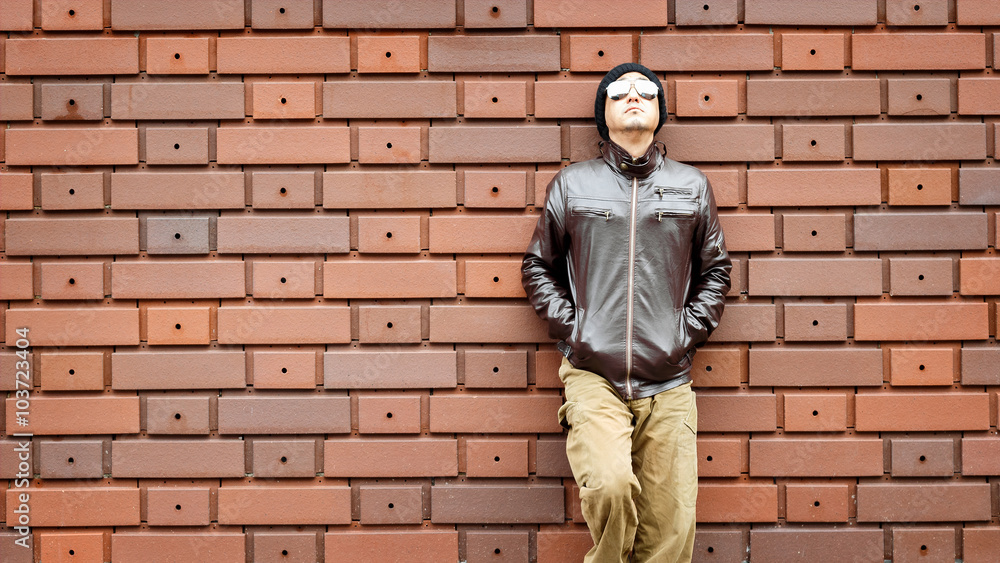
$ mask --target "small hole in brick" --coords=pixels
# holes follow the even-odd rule
[[[710,101],[710,97],[709,95],[705,95],[704,97],[704,101]]]
[[[67,460],[67,461],[69,464],[73,464],[75,460],[74,459],[73,457],[69,457]]]
[[[922,100],[922,95],[917,93],[916,98],[918,101]]]
[[[287,373],[288,369],[287,371],[287,368],[282,367],[284,368],[281,368],[281,372],[283,373]]]
[[[392,234],[391,232],[387,232],[386,235],[387,238],[392,238]]]
[[[494,13],[498,13],[499,12],[499,8],[497,6],[493,6],[492,8],[492,12]]]
[[[709,455],[706,458],[707,461],[711,461],[713,460],[713,456]]]
[[[918,190],[922,190],[923,189],[923,185],[922,184],[918,184],[917,187]]]
[[[711,546],[710,545],[707,549],[708,554],[709,553],[713,553],[714,552],[714,548]]]
[[[924,462],[926,461],[926,456],[922,455],[919,457],[919,461]]]
[[[818,416],[818,410],[814,410],[813,412],[812,410],[812,415],[814,416]]]
[[[815,49],[811,49],[810,51],[810,55],[814,55],[816,54],[816,50]]]
[[[281,277],[283,278],[280,278],[280,281],[283,285],[287,281],[285,277]]]
[[[175,53],[174,56],[175,59],[180,59],[181,56],[180,53]]]
[[[386,326],[388,327],[386,328],[391,328],[393,327],[393,323],[392,322],[388,322]]]
[[[391,142],[387,142],[386,147],[391,149],[392,148],[392,144]]]
[[[286,556],[288,555],[288,551],[286,550],[282,550],[282,556]],[[284,10],[283,8],[282,11]]]
[[[68,373],[71,375],[74,375],[75,374],[75,370],[74,369],[70,369]]]
[[[287,194],[287,189],[283,187],[278,191],[283,195],[283,196]]]
[[[281,456],[280,461],[282,464],[287,463],[287,457],[285,456]]]
[[[499,462],[500,461],[500,457],[499,456],[495,456],[494,459],[495,462]]]
[[[181,238],[181,234],[179,233],[175,233],[174,237],[175,239],[179,239]]]
[[[280,100],[281,104],[285,104],[287,103],[287,99],[284,97],[283,96]]]
[[[175,150],[179,149],[179,145],[180,144],[176,143],[175,142],[174,147]]]
[[[394,504],[393,503],[389,503],[388,506],[388,508],[392,509],[394,508]]]
[[[285,8],[279,8],[279,13],[284,14],[285,12]],[[287,552],[285,551],[283,551],[283,555],[287,554]]]
[[[920,369],[921,371],[925,370],[925,365],[921,364],[919,367],[919,371]]]
[[[75,10],[71,9],[68,12],[69,16],[75,16]]]
[[[712,366],[708,365],[710,366],[706,366],[706,371],[709,372],[713,370]]]
[[[810,144],[811,146],[815,146],[817,145],[817,141],[815,140],[811,140]]]
[[[391,52],[386,52],[385,56],[387,57],[385,58],[391,58]]]
[[[493,192],[491,193],[497,193],[499,192],[499,188],[497,186],[493,186],[491,191]]]
[[[75,99],[70,99],[68,102],[69,105],[75,105]]]
[[[498,366],[494,366],[492,371],[495,373],[498,373],[500,371]]]
[[[920,10],[920,6],[918,5],[914,5],[913,9],[916,11],[918,11]]]
[[[69,284],[74,285],[75,283],[75,278],[70,278],[69,280]]]
[[[814,230],[812,231],[811,232],[811,236],[817,236],[818,232]]]
[[[175,329],[179,329],[181,328],[181,324],[177,323],[176,325],[175,323]]]
[[[501,549],[499,548],[495,548],[494,551],[495,554],[499,554],[501,553]]]
[[[498,97],[494,97],[496,96],[492,97],[492,102],[494,103],[498,103]]]
[[[818,326],[819,323],[818,320],[813,320],[812,323],[813,326]]]
[[[604,55],[604,51],[603,50],[599,50],[598,52],[598,56],[601,57],[605,56]]]
[[[927,546],[925,545],[921,545],[920,548],[921,551],[927,551]]]
[[[175,510],[181,510],[181,508],[182,508],[180,504],[176,504],[178,505],[175,505]]]
[[[75,555],[75,550],[71,549],[68,550],[69,555]]]
[[[70,189],[69,192],[70,195],[74,195],[75,193],[75,189]]]
[[[393,416],[394,415],[390,412],[389,412],[385,414],[387,418],[392,418]]]
[[[174,418],[179,420],[182,416],[180,413],[175,413],[174,416]]]
[[[924,281],[924,275],[920,274],[922,275],[918,275],[918,280],[922,281],[923,279]]]
[[[494,275],[493,281],[496,282],[494,283],[499,282],[499,277],[495,276]]]
[[[814,501],[814,505],[815,507],[819,507],[820,505],[820,501]]]

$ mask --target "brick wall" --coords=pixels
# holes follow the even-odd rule
[[[590,544],[555,414],[562,401],[554,345],[524,299],[518,266],[550,179],[561,166],[596,155],[592,105],[597,80],[615,63],[640,60],[665,80],[670,115],[659,136],[672,158],[697,165],[712,179],[734,265],[734,283],[722,325],[695,358],[700,421],[697,561],[996,561],[1000,552],[1000,349],[996,345],[1000,265],[996,254],[1000,189],[998,151],[1000,0],[634,0],[622,5],[580,0],[210,0],[0,0],[0,210],[0,282],[1,477],[9,487],[0,502],[0,560],[19,561],[337,561],[578,561]],[[33,551],[15,545],[22,493],[28,493]],[[21,328],[28,327],[30,386],[18,383]],[[30,488],[19,488],[17,444],[28,440]]]

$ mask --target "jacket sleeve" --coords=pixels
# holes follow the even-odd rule
[[[556,175],[547,187],[547,196],[543,211],[538,221],[522,262],[522,284],[529,300],[539,317],[547,322],[549,337],[564,340],[571,335],[575,321],[575,307],[569,288],[566,257],[569,241],[566,231],[566,194],[561,173]]]
[[[685,307],[685,316],[693,346],[702,346],[711,334],[719,325],[725,304],[725,295],[729,292],[731,285],[730,275],[732,264],[726,247],[723,233],[718,217],[716,204],[711,186],[706,177],[705,191],[700,210],[700,222],[695,234],[692,251],[693,269],[688,301]]]

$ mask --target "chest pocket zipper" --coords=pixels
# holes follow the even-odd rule
[[[587,207],[574,207],[571,211],[573,215],[597,217],[602,217],[606,220],[609,220],[612,214],[610,209]]]
[[[665,217],[690,218],[694,216],[694,212],[689,210],[663,209],[659,209],[654,212],[658,222],[662,222],[662,218]]]
[[[661,200],[664,195],[670,195],[685,196],[689,199],[692,195],[692,191],[687,188],[665,187],[658,187],[653,189],[659,196]]]

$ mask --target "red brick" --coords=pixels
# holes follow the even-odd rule
[[[752,79],[747,81],[746,92],[747,100],[746,115],[778,115],[797,116],[820,115],[877,115],[880,111],[880,82],[873,78],[852,78],[848,79]],[[783,170],[762,170],[754,172],[762,173],[807,174],[826,171],[805,170],[801,171]],[[861,170],[838,170],[839,174],[861,173]]]
[[[324,440],[324,473],[326,477],[376,478],[385,477],[439,477],[454,476],[458,475],[457,440],[449,439],[408,439],[400,440]]]
[[[518,531],[482,531],[468,530],[466,534],[466,563],[483,563],[493,561],[499,561],[503,558],[510,561],[523,561],[528,559],[529,553],[529,534],[528,530]]]
[[[477,349],[465,350],[464,356],[465,378],[464,382],[467,388],[502,388],[506,387],[523,388],[527,385],[527,355],[525,351]]]
[[[6,174],[0,174],[0,209],[7,210],[30,210],[34,208],[33,197],[33,175],[29,173],[8,173]]]
[[[751,386],[880,386],[883,380],[882,373],[882,351],[876,348],[861,349],[827,348],[755,348],[750,351],[750,373],[749,378]]]
[[[244,4],[239,0],[221,0],[208,4],[195,0],[176,0],[170,3],[149,5],[135,0],[113,0],[111,10],[111,28],[118,30],[229,29],[242,29],[244,25]]]
[[[185,351],[181,352],[115,351],[112,357],[112,389],[139,389],[242,388],[245,384],[244,352],[240,351]]]
[[[834,25],[855,26],[874,26],[877,22],[877,0],[844,0],[833,5],[820,0],[747,0],[745,11],[745,24],[815,25],[830,26]]]
[[[749,286],[749,295],[769,295],[790,296],[795,295],[823,297],[837,295],[880,295],[882,291],[882,261],[878,259],[854,258],[839,259],[834,261],[818,259],[757,259],[748,261]]]
[[[420,432],[421,426],[421,398],[417,396],[362,396],[358,398],[358,428],[360,433],[365,434],[375,433],[390,434],[415,434]]]
[[[328,261],[324,263],[324,296],[328,298],[396,298],[431,297],[452,297],[456,295],[456,263],[450,260],[402,260],[384,261],[360,260]]]
[[[92,308],[52,309],[8,309],[6,314],[7,328],[6,342],[13,342],[18,339],[15,333],[16,328],[25,327],[31,330],[30,341],[33,346],[66,346],[139,345],[139,309],[129,308],[90,307]],[[94,326],[102,326],[100,331],[87,330]]]
[[[564,490],[562,486],[537,484],[532,486],[491,484],[493,485],[436,485],[432,487],[431,504],[431,520],[435,523],[479,524],[560,523],[564,522]]]
[[[316,294],[316,263],[308,261],[304,262],[292,261],[283,262],[255,260],[253,264],[253,296],[259,298],[313,298]]]
[[[376,561],[388,563],[402,563],[415,560],[426,561],[445,561],[458,560],[458,532],[435,529],[416,532],[401,531],[381,532],[368,531],[358,532],[339,531],[324,533],[324,553],[327,561],[335,561],[339,559],[346,561]]]
[[[954,351],[950,348],[913,348],[891,347],[890,352],[890,381],[892,386],[917,386],[938,385],[947,386],[952,384],[955,377],[955,367],[953,363]]]
[[[460,72],[485,73],[518,72],[543,72],[560,70],[560,39],[555,35],[505,36],[433,36],[428,37],[428,72]]]
[[[464,305],[460,306],[434,305],[430,308],[430,342],[473,342],[477,343],[498,342],[506,343],[521,342],[550,342],[547,325],[537,317],[530,306],[514,305]]]
[[[954,454],[955,442],[950,439],[915,439],[893,438],[891,442],[891,476],[896,477],[951,477],[955,471]]]
[[[362,525],[379,524],[422,524],[423,517],[422,494],[421,487],[417,485],[392,487],[380,486],[359,486],[360,521]]]
[[[700,483],[698,489],[697,521],[703,523],[718,522],[722,523],[751,522],[777,522],[777,486],[770,484],[743,484],[737,485]]]
[[[537,0],[534,4],[534,26],[539,27],[554,27],[558,28],[577,27],[662,27],[668,25],[666,0],[641,0],[631,3],[628,10],[605,10],[606,5],[593,1],[568,3],[563,3],[558,0]]]
[[[262,350],[253,352],[253,388],[267,388],[282,389],[286,388],[307,389],[312,389],[316,387],[316,352],[283,352]]]
[[[120,120],[145,119],[167,120],[178,119],[241,119],[245,116],[244,99],[244,84],[229,82],[224,83],[118,83],[111,86],[111,114],[113,119]]]
[[[808,529],[797,527],[785,526],[772,528],[755,527],[750,532],[750,540],[755,556],[765,561],[779,561],[790,563],[809,563],[820,561],[850,560],[855,561],[883,561],[884,542],[882,529],[867,527],[842,527],[827,529]]]
[[[430,217],[429,230],[430,252],[435,253],[520,253],[526,248],[537,221],[537,215],[461,215],[456,216],[440,216]]]
[[[437,117],[454,118],[457,114],[457,84],[451,80],[423,81],[383,81],[357,81],[323,82],[323,116],[327,118],[433,118]],[[390,105],[384,102],[388,99],[394,100]]]
[[[429,160],[433,163],[475,163],[479,162],[502,163],[527,162],[558,162],[561,157],[561,140],[560,128],[556,126],[510,127],[498,126],[489,127],[477,126],[465,126],[461,127],[430,127],[429,132]]]
[[[17,522],[14,511],[18,506],[16,499],[21,492],[30,494],[30,523],[32,527],[138,526],[140,522],[140,492],[139,488],[109,487],[38,488],[33,487],[24,489],[7,489],[7,499],[6,522]]]
[[[419,127],[358,127],[358,162],[368,164],[415,164],[421,161],[421,131]]]
[[[105,115],[103,85],[99,83],[86,84],[41,84],[41,116],[43,120],[66,120],[70,121],[85,120],[101,120]]]
[[[144,250],[149,254],[207,254],[210,250],[209,232],[210,228],[208,216],[198,217],[154,217],[146,218],[146,242]]]
[[[42,208],[46,210],[95,209],[103,209],[105,204],[104,191],[104,174],[100,172],[86,172],[82,173],[66,173],[52,174],[44,173],[40,175],[41,195]]]
[[[218,340],[220,344],[298,344],[321,343],[350,343],[350,312],[348,307],[330,306],[302,307],[258,306],[241,307],[228,306],[218,308]]]
[[[861,432],[876,431],[899,431],[904,432],[927,431],[988,430],[990,425],[989,398],[985,393],[923,393],[859,394],[856,398],[856,429]]]
[[[220,127],[217,131],[217,159],[219,164],[297,164],[320,163],[345,163],[350,161],[350,141],[348,128],[332,126],[324,127]]]
[[[745,196],[740,196],[740,180],[746,176],[742,170],[732,169],[725,167],[711,168],[704,168],[703,171],[715,196],[718,207],[736,207],[745,202]]]
[[[256,29],[312,29],[314,25],[314,10],[312,5],[291,5],[281,0],[252,0],[251,7],[251,26]]]
[[[888,115],[948,115],[951,110],[951,80],[944,78],[934,78],[930,79],[887,79],[888,101]]]
[[[667,155],[673,159],[686,162],[729,161],[772,161],[775,155],[774,148],[774,125],[749,124],[733,125],[700,125],[666,125],[660,135],[667,148]]]
[[[724,213],[719,215],[720,222],[726,235],[726,246],[729,251],[771,251],[775,249],[774,222],[774,216],[770,214],[752,213],[744,213],[734,214]]]
[[[848,501],[849,493],[847,484],[832,484],[828,485],[814,484],[797,484],[789,483],[785,488],[785,498],[786,502],[785,519],[789,522],[848,522]]]
[[[773,35],[760,33],[720,34],[697,33],[697,34],[642,35],[640,57],[644,65],[655,71],[717,71],[728,70],[735,71],[772,70],[774,65],[773,56]],[[649,22],[644,22],[642,26],[649,26]]]
[[[539,118],[568,117],[578,117],[589,118],[595,115],[592,100],[596,88],[593,81],[569,80],[539,80],[534,84],[535,100],[535,116]]]
[[[832,214],[785,214],[782,218],[783,237],[782,245],[784,251],[827,251],[842,252],[846,247],[846,216],[837,212]]]
[[[559,433],[561,429],[556,414],[562,403],[562,397],[555,395],[435,395],[430,398],[430,431],[449,433],[492,433],[496,432],[511,433]],[[474,417],[467,416],[471,412],[481,413]]]
[[[739,387],[745,367],[742,351],[737,348],[721,348],[705,347],[698,350],[693,360],[691,374],[694,387]]]
[[[403,9],[401,5],[379,5],[373,6],[365,0],[322,0],[323,28],[357,28],[373,30],[403,28],[453,28],[456,24],[456,9],[453,3],[431,0],[420,0],[407,3],[407,9]]]
[[[1000,547],[1000,529],[994,528],[975,528],[967,527],[962,529],[962,537],[963,559],[964,563],[986,563],[992,560]]]
[[[357,68],[359,73],[415,73],[420,71],[421,40],[419,36],[359,36],[357,40]]]
[[[42,387],[46,390],[104,390],[104,354],[100,352],[75,352],[61,353],[53,352],[41,354],[38,372],[43,376]]]
[[[676,116],[694,116],[701,117],[724,116],[736,116],[739,112],[739,83],[735,80],[679,80],[675,80]]]
[[[675,4],[675,13],[677,26],[696,25],[736,25],[738,21],[737,0],[717,0],[710,4],[704,3],[700,6],[695,2],[683,2]]]
[[[526,204],[526,195],[527,175],[525,171],[500,170],[467,170],[463,172],[464,186],[464,207],[502,207],[523,208]]]
[[[956,556],[956,530],[952,528],[908,528],[894,527],[892,531],[892,553],[894,562],[905,563],[909,562],[954,561]]]
[[[957,12],[957,21],[958,25],[995,25],[1000,24],[1000,14],[997,10],[1000,6],[996,0],[957,0],[956,4]]]
[[[219,74],[298,74],[345,73],[350,71],[350,41],[347,37],[323,36],[281,37],[243,37],[220,37],[217,41],[217,66]]]
[[[963,437],[961,443],[961,473],[966,476],[979,475],[986,475],[993,476],[1000,475],[1000,439],[995,435],[984,437]]]
[[[350,488],[335,486],[292,487],[286,486],[223,486],[218,488],[218,516],[220,525],[302,525],[349,524],[351,520],[350,509]]]
[[[1000,196],[995,188],[997,182],[1000,177],[1000,170],[993,168],[968,168],[964,167],[959,170],[959,205],[991,205],[1000,204]]]
[[[41,558],[47,561],[106,561],[104,554],[105,533],[72,532],[74,533],[45,533],[39,534],[41,547]]]
[[[547,529],[543,527],[537,532],[537,549],[538,563],[569,563],[583,560],[585,556],[594,545],[592,537],[586,527],[579,526],[578,529],[570,528],[557,528]]]
[[[467,446],[466,455],[466,474],[470,477],[528,477],[528,445],[527,440],[520,439],[490,440],[475,440],[471,439],[466,442]]]
[[[698,457],[698,476],[703,477],[739,477],[746,458],[741,441],[737,439],[725,439],[699,439],[697,443]]]
[[[933,304],[909,303],[857,303],[854,307],[854,337],[858,340],[973,340],[988,338],[987,303],[938,303]]]
[[[457,177],[454,171],[436,171],[407,171],[323,172],[323,208],[443,208],[456,207],[456,189]]]
[[[544,437],[540,437],[536,442],[535,470],[536,476],[543,477],[549,476],[556,477],[572,477],[572,471],[566,453],[566,443],[564,439],[553,439]]]
[[[415,215],[411,216],[392,216],[376,215],[374,216],[359,216],[358,221],[358,250],[363,253],[419,253],[421,249],[421,218]]]
[[[633,61],[632,50],[632,35],[569,35],[569,69],[574,72],[606,72],[619,64]]]
[[[6,161],[8,165],[60,165],[75,166],[109,164],[138,164],[138,130],[122,128],[80,129],[47,129],[6,129]]]
[[[747,203],[752,206],[795,206],[878,205],[881,201],[880,174],[879,169],[873,168],[787,169],[752,169],[747,171]]]
[[[7,300],[33,299],[34,295],[32,280],[33,278],[31,262],[19,262],[5,261],[0,263],[0,299]]]
[[[784,429],[789,432],[841,432],[846,430],[847,420],[847,400],[844,394],[822,394],[786,393],[783,398],[784,406]]]
[[[156,172],[152,173],[137,172],[133,173],[112,173],[111,178],[111,195],[112,209],[200,209],[241,208],[245,207],[244,182],[243,172]],[[103,192],[101,198],[103,207]]]
[[[290,563],[310,563],[320,559],[316,532],[268,532],[254,531],[253,536],[253,551],[255,560],[268,561],[286,561]],[[285,6],[285,1],[279,3]]]
[[[147,397],[146,402],[146,410],[144,427],[149,434],[200,434],[205,435],[209,433],[209,396],[193,397],[162,396],[164,397]]]
[[[1000,114],[1000,105],[996,101],[1000,93],[1000,80],[992,78],[959,78],[958,83],[958,114],[988,114],[993,115]]]
[[[218,253],[244,253],[257,252],[280,253],[326,253],[347,252],[349,248],[349,221],[347,217],[330,214],[315,216],[269,216],[265,215],[249,216],[236,215],[220,217],[217,222],[218,242]]]
[[[96,440],[68,440],[60,439],[60,441],[52,441],[40,442],[39,457],[41,469],[40,474],[43,479],[76,479],[99,478],[103,477],[103,452],[106,448],[102,441]]]
[[[115,560],[125,563],[165,563],[178,560],[198,560],[227,561],[245,557],[245,536],[242,532],[230,533],[183,533],[175,531],[156,533],[145,530],[140,533],[117,532],[112,534],[111,545]]]
[[[244,269],[244,263],[240,260],[221,260],[193,262],[161,261],[154,262],[142,261],[138,262],[116,261],[111,264],[112,280],[112,296],[117,299],[196,298],[242,297],[246,294]]]
[[[244,472],[244,442],[240,440],[162,440],[158,439],[136,440],[125,440],[117,439],[112,447],[111,473],[116,478],[173,478],[243,477]]]
[[[961,353],[961,366],[962,374],[961,385],[1000,385],[1000,351],[992,347],[980,348],[963,347]]]
[[[472,118],[522,118],[527,114],[526,96],[527,88],[525,83],[521,81],[514,82],[508,81],[474,81],[466,80],[464,84],[464,93],[463,112],[465,117]]]
[[[832,341],[847,340],[847,305],[842,303],[827,304],[795,303],[785,303],[784,308],[784,337],[786,341]]]
[[[843,33],[781,33],[780,38],[782,55],[781,66],[782,70],[843,70],[845,62],[845,38]]]
[[[898,168],[888,168],[888,177],[889,197],[887,202],[891,205],[949,205],[952,200],[952,189],[951,170],[947,169],[921,168],[912,169]]]
[[[858,123],[853,125],[853,140],[854,158],[858,160],[960,160],[965,159],[980,160],[986,158],[986,132],[984,123],[950,123],[946,124],[902,123]]]
[[[845,127],[839,124],[823,125],[793,124],[784,124],[782,128],[782,159],[789,162],[802,161],[840,161],[844,159],[845,153]]]
[[[960,293],[967,295],[993,295],[1000,294],[1000,260],[993,258],[962,258],[959,263]]]
[[[253,119],[311,119],[316,117],[316,83],[311,81],[304,82],[254,82],[253,87]]]
[[[5,43],[6,57],[4,69],[7,75],[85,75],[89,74],[104,75],[121,74],[125,75],[138,73],[138,38],[59,38],[47,37],[43,39],[29,39],[9,38]]]
[[[6,121],[25,120],[33,120],[33,86],[29,83],[15,83],[5,82],[0,84],[0,120]]]
[[[277,172],[255,171],[251,173],[252,181],[251,195],[254,208],[292,209],[296,208],[311,209],[316,206],[316,174],[310,171],[292,172]]]
[[[147,492],[147,523],[151,526],[206,526],[210,524],[210,490],[206,488],[194,489],[180,489],[172,487],[155,488],[150,487]]]
[[[254,440],[252,447],[252,463],[254,477],[282,478],[301,477],[316,477],[316,441],[311,439],[301,440]]]
[[[218,430],[220,434],[322,434],[345,433],[350,431],[350,399],[345,396],[314,396],[223,396],[218,399]]]
[[[703,432],[773,432],[776,428],[776,397],[772,394],[734,394],[700,393],[698,399],[698,428]]]
[[[209,60],[210,41],[208,37],[146,37],[146,50],[145,69],[148,74],[209,74]]]
[[[174,165],[185,164],[207,164],[209,157],[208,128],[147,128],[144,146],[145,152],[144,159],[147,164],[161,165],[168,164]]]
[[[764,439],[756,437],[749,442],[750,476],[773,477],[840,477],[881,476],[883,472],[883,441],[878,438],[824,438],[792,439],[788,438]]]
[[[324,355],[324,387],[328,389],[379,389],[432,388],[454,388],[457,384],[456,352],[449,347],[443,348],[434,347],[426,351],[410,351],[402,347],[392,350],[379,347],[369,351],[365,348],[347,351],[327,351]]]
[[[211,313],[209,307],[149,307],[146,311],[147,324],[146,331],[146,340],[150,345],[209,344],[211,339],[210,328],[210,319]]]
[[[857,522],[933,522],[990,520],[990,495],[988,483],[961,482],[950,484],[859,483],[857,487]]]
[[[886,23],[891,26],[925,26],[938,25],[943,26],[948,24],[948,8],[946,4],[939,3],[917,4],[909,0],[887,0],[886,7]]]
[[[0,6],[0,29],[7,31],[31,31],[33,24],[33,3],[28,0],[1,0]]]
[[[985,68],[985,35],[978,33],[861,33],[852,35],[852,67],[856,70],[934,70],[981,69]]]
[[[986,213],[898,213],[855,213],[854,218],[854,247],[858,250],[926,250],[976,249],[984,249],[988,246],[987,236]],[[927,236],[934,232],[937,236]]]
[[[527,26],[527,19],[526,0],[514,0],[501,6],[491,0],[470,0],[464,3],[464,27],[469,28],[523,28]]]
[[[776,312],[774,304],[738,304],[734,303],[726,307],[726,314],[717,329],[710,337],[710,342],[757,341],[769,342],[776,338]]]

